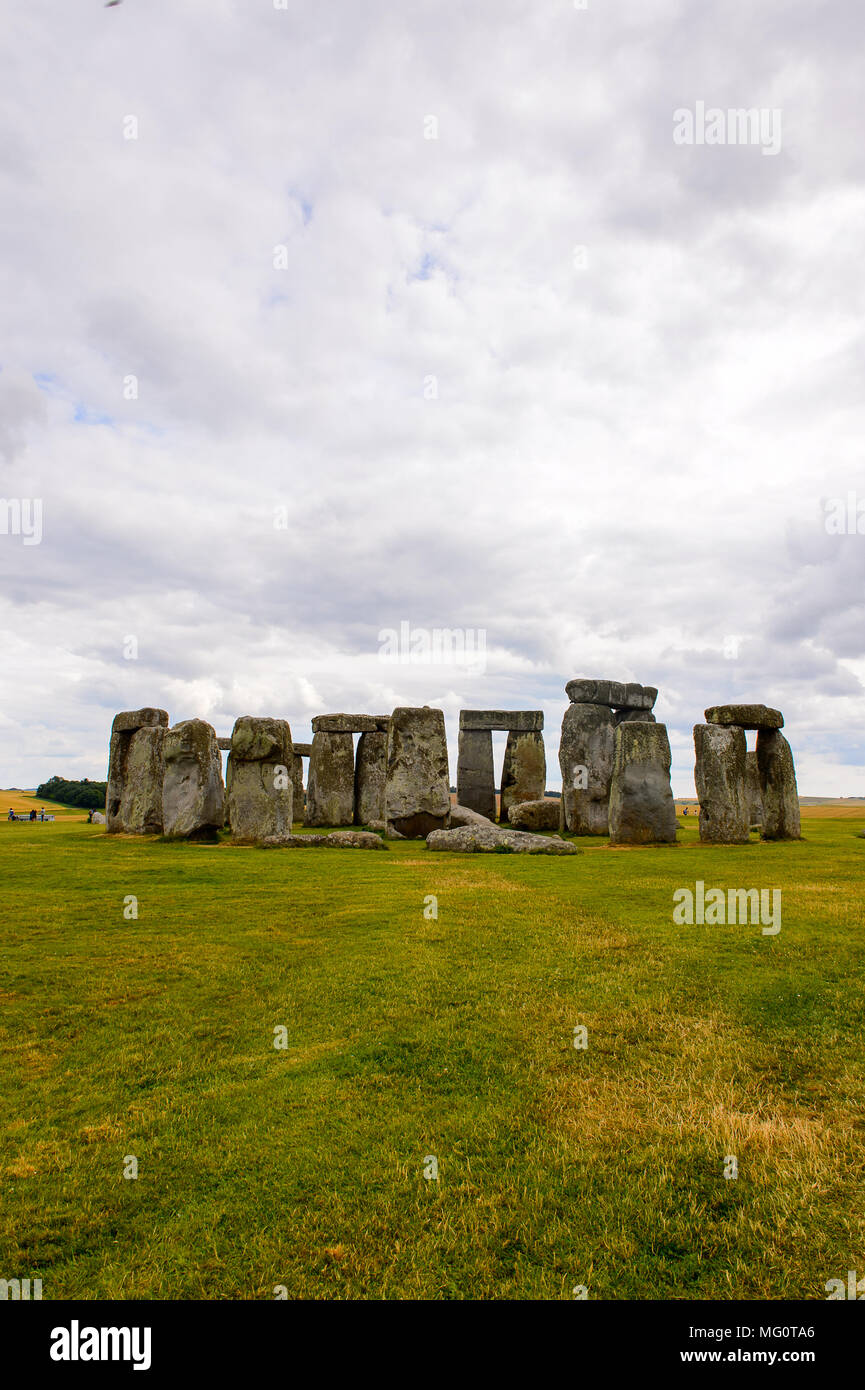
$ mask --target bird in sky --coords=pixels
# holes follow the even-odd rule
[[[117,5],[121,3],[121,0],[106,0],[106,4],[105,7],[112,7]]]

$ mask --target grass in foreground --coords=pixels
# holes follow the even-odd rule
[[[689,816],[677,848],[616,850],[594,840],[574,859],[432,855],[420,844],[392,844],[387,853],[330,850],[268,851],[115,838],[78,820],[0,827],[0,1067],[0,1277],[42,1277],[44,1298],[271,1298],[278,1284],[292,1297],[568,1299],[576,1283],[602,1298],[825,1298],[825,1280],[865,1268],[863,1177],[862,916],[865,845],[848,819],[805,819],[803,843],[704,849]],[[709,886],[782,888],[782,931],[764,938],[759,926],[674,926],[671,893],[700,879]],[[577,1024],[589,1027],[587,1051],[572,1046]],[[724,1180],[725,1155],[737,1156],[739,1179]],[[423,1178],[426,1156],[438,1158],[438,1181]],[[123,1179],[128,1155],[138,1158],[139,1179]],[[138,898],[138,920],[123,918],[128,895]],[[427,895],[438,897],[438,920],[423,915]],[[287,1049],[273,1047],[276,1027],[287,1029]]]

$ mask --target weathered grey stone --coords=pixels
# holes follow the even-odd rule
[[[343,849],[385,850],[387,847],[379,836],[367,831],[334,831],[324,835],[314,834],[310,835],[294,834],[276,837],[262,841],[267,848],[302,848],[319,847]]]
[[[565,689],[571,703],[588,704],[599,704],[611,707],[627,705],[626,688],[624,683],[602,679],[576,678],[566,683]]]
[[[215,733],[211,726],[203,720],[191,719],[179,723],[166,731],[163,744],[165,769],[163,785],[163,811],[164,833],[170,839],[215,838],[224,821],[224,791],[220,753]]]
[[[169,723],[169,718],[166,711],[150,707],[146,707],[138,710],[119,712],[115,717],[112,724],[112,734],[123,732],[132,733],[143,727],[156,726],[167,728]]]
[[[363,825],[385,820],[385,791],[386,781],[387,731],[370,731],[361,734],[357,744],[355,770],[355,792],[354,815],[355,823]]]
[[[302,743],[294,742],[293,745],[294,753],[302,757],[307,757],[311,756],[312,747],[312,743]]]
[[[562,778],[562,826],[570,832],[585,835],[606,835],[609,831],[609,799],[615,739],[615,724],[611,708],[599,703],[571,703],[565,713],[562,724],[559,760]]]
[[[761,788],[763,813],[761,834],[764,840],[801,839],[800,809],[793,756],[789,743],[780,731],[761,729],[758,733],[756,751]]]
[[[761,826],[763,817],[762,798],[759,770],[756,751],[752,750],[746,752],[746,793],[748,800],[750,828],[755,829]]]
[[[94,811],[92,817],[92,823],[101,825],[106,823],[105,816],[101,813],[97,811]]]
[[[626,683],[602,679],[577,678],[566,683],[565,689],[571,702],[582,704],[599,704],[614,708],[651,710],[657,698],[657,688],[645,687],[637,683]]]
[[[560,799],[543,798],[523,802],[510,806],[508,816],[509,822],[514,828],[532,832],[558,830],[560,825],[561,806]]]
[[[311,723],[313,732],[343,733],[386,732],[389,718],[386,714],[377,716],[338,713],[313,717]]]
[[[354,823],[354,748],[352,735],[347,733],[318,732],[314,734],[309,764],[304,824],[311,826],[345,826]]]
[[[105,812],[108,833],[145,834],[161,834],[163,829],[163,780],[164,772],[163,749],[166,730],[162,720],[130,727],[115,729],[111,736]],[[150,711],[162,715],[164,711]]]
[[[783,728],[784,720],[781,712],[761,704],[733,704],[711,707],[705,710],[705,718],[708,723],[729,726],[736,726],[751,730],[775,730]]]
[[[572,842],[531,834],[517,830],[506,830],[491,824],[489,826],[473,824],[454,829],[434,831],[427,836],[427,848],[432,851],[448,851],[462,853],[484,853],[507,852],[531,854],[566,855],[580,852]]]
[[[546,762],[543,735],[539,732],[524,732],[509,731],[507,739],[503,763],[499,819],[503,822],[507,821],[510,808],[514,805],[543,798],[546,787]]]
[[[233,841],[254,843],[291,833],[293,813],[293,753],[290,728],[286,721],[267,717],[241,716],[235,723],[232,735],[227,777],[229,817]]]
[[[293,793],[292,802],[292,815],[294,821],[302,821],[304,813],[303,768],[302,756],[297,750],[297,745],[294,745],[292,759],[292,789]]]
[[[543,710],[461,710],[460,715],[460,729],[468,732],[491,731],[542,732],[544,725]]]
[[[666,726],[659,722],[625,722],[616,727],[615,748],[609,807],[610,842],[617,844],[675,843],[677,822],[670,781],[671,754]]]
[[[711,724],[696,724],[693,730],[696,760],[695,781],[700,810],[699,830],[701,840],[712,843],[740,844],[748,842],[750,822],[746,783],[746,739],[742,728]]]
[[[615,719],[617,724],[627,722],[656,722],[656,716],[649,710],[637,708],[621,708],[615,711]]]
[[[462,804],[458,803],[451,806],[448,824],[448,828],[456,828],[472,824],[493,825],[493,820]]]
[[[450,809],[449,776],[444,714],[441,709],[400,707],[393,711],[388,729],[386,799],[386,818],[388,825],[407,838],[419,838],[445,826]]]
[[[492,735],[490,730],[468,730],[461,727],[459,733],[457,777],[457,795],[459,804],[468,808],[489,819],[494,819],[496,812],[496,803]]]

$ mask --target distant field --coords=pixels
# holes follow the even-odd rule
[[[575,858],[430,855],[420,843],[393,843],[385,853],[325,850],[269,851],[109,837],[77,813],[49,825],[0,825],[0,1276],[42,1278],[44,1298],[270,1299],[281,1284],[292,1298],[569,1299],[577,1283],[606,1299],[825,1299],[825,1281],[865,1267],[865,1072],[862,1031],[865,844],[847,817],[808,816],[803,842],[703,848],[693,815],[682,821],[679,847],[615,850],[590,840]],[[781,888],[782,930],[766,937],[758,925],[685,927],[672,923],[672,891],[702,878],[708,886]],[[588,1027],[588,1049],[573,1047],[576,1026]],[[728,1155],[738,1159],[738,1179],[723,1178]],[[135,1156],[138,1180],[122,1176]],[[288,1047],[272,1046],[280,1026]]]
[[[0,817],[7,815],[10,808],[18,812],[28,812],[33,809],[39,811],[44,807],[46,814],[87,821],[87,809],[65,806],[36,797],[35,790],[24,790],[14,789],[0,791]]]

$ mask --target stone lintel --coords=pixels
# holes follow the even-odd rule
[[[544,725],[544,715],[542,710],[461,710],[459,729],[464,732],[496,731],[521,733],[542,732]]]

